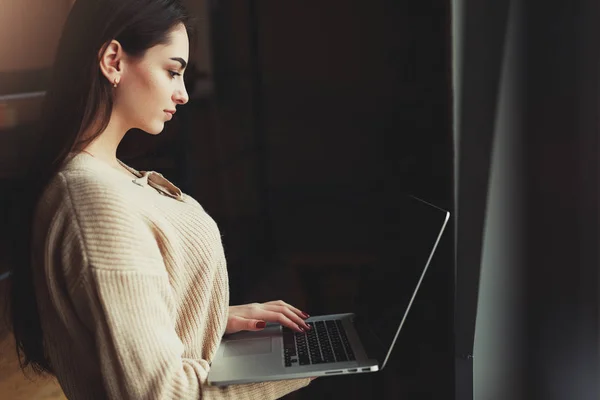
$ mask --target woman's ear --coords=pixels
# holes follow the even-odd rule
[[[104,51],[99,54],[99,65],[103,74],[111,84],[117,84],[121,79],[123,71],[123,61],[124,53],[121,45],[117,40],[112,40],[106,47]]]

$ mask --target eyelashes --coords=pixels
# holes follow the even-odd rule
[[[172,78],[176,77],[177,76],[181,76],[181,74],[177,72],[173,71],[168,71]]]

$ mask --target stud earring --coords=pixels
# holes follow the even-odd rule
[[[113,87],[116,88],[117,88],[117,87],[119,83],[119,78],[115,78],[113,82]]]

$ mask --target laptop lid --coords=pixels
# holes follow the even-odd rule
[[[380,360],[380,370],[385,366],[404,323],[449,219],[449,212],[413,196],[402,197],[397,206],[386,212],[383,236],[381,261],[361,268],[359,289],[354,306],[356,313],[355,323],[370,357]]]

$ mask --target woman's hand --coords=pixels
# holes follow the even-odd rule
[[[304,321],[309,315],[290,305],[280,300],[263,303],[255,303],[229,307],[229,314],[225,333],[230,334],[244,330],[251,331],[259,331],[265,328],[267,322],[276,322],[297,332],[304,332],[311,329]]]

